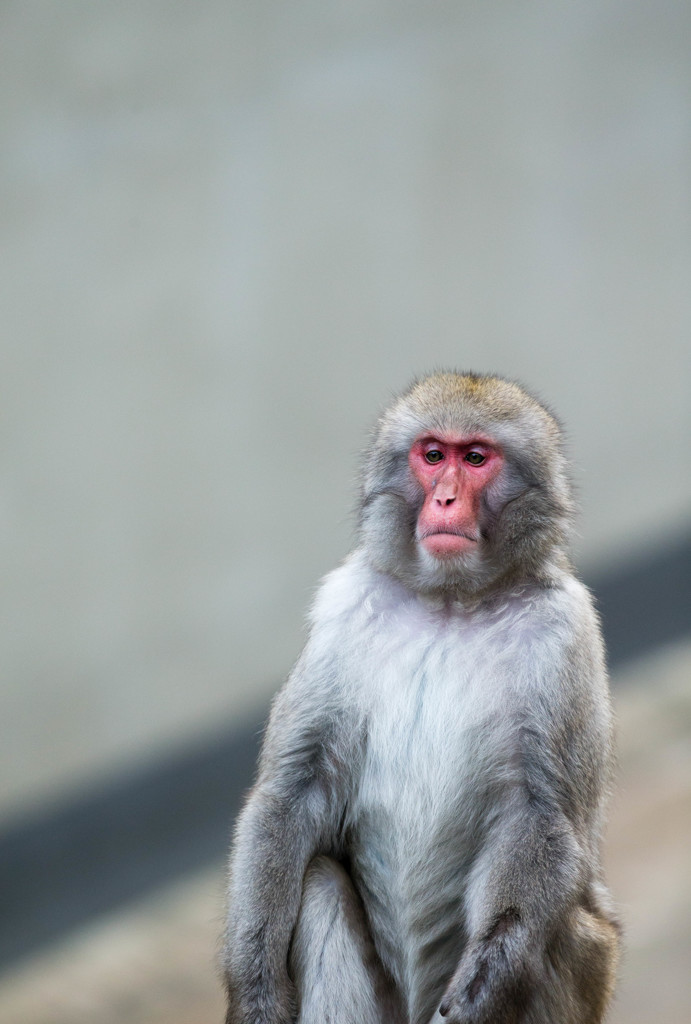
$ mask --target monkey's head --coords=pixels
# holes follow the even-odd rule
[[[376,427],[364,466],[360,527],[362,540],[374,566],[421,592],[475,596],[516,579],[544,579],[550,563],[565,560],[564,547],[573,510],[559,426],[552,415],[518,385],[498,377],[443,372],[417,381],[384,412]]]

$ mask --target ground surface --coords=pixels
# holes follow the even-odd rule
[[[612,1024],[688,1024],[691,1014],[691,665],[691,644],[677,646],[637,664],[614,681],[619,724],[621,759],[620,782],[612,810],[607,857],[609,879],[621,908],[626,930],[626,952]],[[219,864],[114,916],[101,921],[24,964],[0,980],[0,1023],[5,1024],[183,1024],[221,1024],[222,1001],[214,963],[221,929],[223,866]]]

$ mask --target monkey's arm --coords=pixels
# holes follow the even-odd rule
[[[558,818],[543,814],[517,801],[516,812],[501,823],[502,834],[489,843],[477,862],[469,883],[467,903],[469,942],[442,1000],[439,1011],[453,1024],[494,1024],[519,1020],[530,995],[543,980],[543,958],[549,936],[558,929],[560,919],[565,918],[584,882],[583,863],[569,825]]]
[[[599,872],[597,846],[601,797],[609,772],[609,722],[607,710],[571,664],[564,674],[518,715],[502,778],[488,806],[487,832],[467,884],[465,903],[468,940],[467,947],[442,999],[440,1010],[450,1024],[514,1024],[536,992],[543,990],[552,950],[570,945],[572,924],[579,913],[594,911],[592,891]]]
[[[223,962],[228,998],[227,1024],[287,1024],[295,1019],[294,989],[287,972],[288,949],[299,912],[304,871],[313,856],[333,843],[336,794],[333,786],[332,739],[338,718],[325,697],[320,704],[312,698],[305,684],[304,658],[285,689],[275,701],[261,756],[258,780],[237,822],[230,868],[228,922]]]

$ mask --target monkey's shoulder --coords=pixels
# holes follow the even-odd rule
[[[384,582],[386,578],[372,569],[362,550],[356,549],[337,567],[326,575],[322,580],[309,613],[309,621],[313,627],[326,623],[347,619],[369,600],[379,581]]]

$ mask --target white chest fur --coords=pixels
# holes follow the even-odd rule
[[[529,586],[507,594],[497,601],[469,609],[455,602],[424,598],[406,590],[400,583],[373,571],[359,551],[326,579],[315,604],[313,643],[328,661],[337,656],[336,674],[342,684],[341,700],[347,702],[363,724],[366,742],[357,803],[362,816],[397,819],[394,841],[426,843],[449,816],[468,786],[482,787],[484,775],[512,762],[518,718],[554,679],[545,679],[546,666],[553,675],[562,659],[568,622],[574,619],[574,603],[583,602],[583,588],[571,579],[564,587],[547,591]]]
[[[402,831],[426,832],[434,825],[438,813],[455,805],[453,795],[473,774],[474,738],[488,716],[495,717],[503,688],[497,678],[496,658],[491,657],[485,632],[469,622],[467,614],[455,609],[431,608],[418,601],[391,616],[382,615],[377,622],[372,621],[367,639],[353,661],[356,691],[365,717],[367,741],[360,794],[363,807],[378,806],[397,814]]]
[[[512,718],[542,685],[533,665],[557,664],[561,638],[559,602],[535,590],[518,591],[503,598],[500,603],[468,609],[454,602],[426,599],[411,593],[395,581],[374,572],[357,555],[327,579],[314,607],[316,647],[338,652],[338,675],[344,683],[342,699],[351,704],[365,727],[366,744],[357,803],[363,815],[394,815],[398,822],[395,831],[401,843],[429,836],[457,802],[454,796],[468,786],[482,785],[483,768],[510,756]],[[552,657],[544,658],[544,646],[553,648]]]

